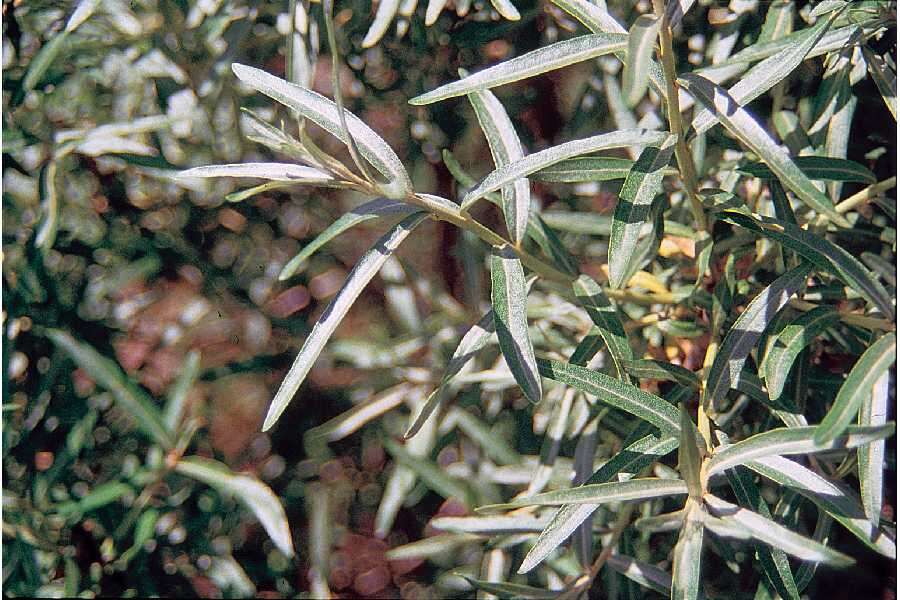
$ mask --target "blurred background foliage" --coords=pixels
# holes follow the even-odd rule
[[[387,437],[403,435],[411,412],[434,387],[459,335],[487,310],[484,248],[449,225],[429,221],[408,241],[356,303],[278,427],[261,434],[262,415],[295,352],[358,258],[385,228],[361,227],[321,248],[286,282],[277,276],[296,252],[361,198],[340,190],[265,190],[235,204],[225,196],[242,189],[231,178],[191,184],[173,175],[188,166],[268,160],[273,154],[247,138],[245,106],[270,120],[277,116],[273,105],[238,85],[229,66],[236,60],[285,77],[292,8],[285,2],[103,0],[73,4],[37,1],[3,3],[3,585],[8,596],[117,596],[288,597],[330,589],[345,596],[442,597],[475,593],[458,571],[478,577],[493,551],[463,534],[443,534],[426,561],[387,552],[434,534],[430,518],[464,514],[468,507],[449,500],[443,473],[451,473],[479,503],[502,500],[501,489],[529,486],[553,402],[524,411],[525,402],[503,370],[496,348],[478,359],[480,367],[459,378],[459,395],[420,451],[444,470],[413,475],[390,509],[382,494],[399,472]],[[552,42],[582,27],[553,4],[528,0],[516,4],[522,19],[508,22],[484,1],[453,0],[429,28],[424,23],[425,5],[395,20],[377,45],[361,48],[376,8],[365,0],[351,0],[335,7],[344,61],[341,76],[346,106],[387,140],[407,166],[417,189],[456,198],[456,186],[441,157],[445,148],[477,178],[490,171],[489,151],[465,98],[434,107],[410,107],[406,100],[457,77],[457,68],[476,69]],[[604,88],[615,69],[606,61],[590,61],[497,91],[529,151],[618,126]],[[615,204],[617,187],[597,182],[572,187],[535,183],[533,192],[568,247],[578,247],[582,271],[601,279],[607,247],[596,237]],[[684,21],[679,38],[682,64],[707,64],[724,42],[737,49],[754,41],[765,18],[766,2],[705,2]],[[896,140],[874,82],[861,80],[847,155],[885,179],[895,171]],[[678,332],[649,322],[640,331],[648,354],[695,370],[702,362],[709,335],[694,322],[694,312],[676,306],[671,316]],[[539,290],[529,302],[538,347],[572,349],[578,340],[555,324],[586,333],[591,321],[557,296]],[[857,597],[875,597],[892,586],[884,577],[885,561],[859,551],[853,537],[835,530],[836,545],[861,561],[840,585],[857,588]],[[227,493],[238,475],[269,485],[283,504],[295,555],[245,489]],[[734,573],[753,556],[719,549],[719,570],[707,569],[712,588],[752,595],[756,583]],[[587,403],[575,401],[553,475],[565,482],[578,433],[588,418]],[[631,429],[614,410],[604,420],[597,454],[609,456]],[[678,257],[694,250],[675,234],[661,245],[675,282],[694,283]],[[641,535],[626,540],[643,561],[664,562],[672,543]],[[820,65],[808,60],[790,82],[794,97],[812,96],[821,79]],[[356,429],[334,418],[374,398],[384,416]],[[330,62],[309,46],[311,87],[330,96]],[[199,476],[175,467],[182,455],[216,460],[230,470]],[[581,572],[572,553],[562,555],[540,575],[549,582]],[[816,393],[831,393],[845,362],[818,366]],[[637,594],[622,577],[607,573],[598,597]],[[607,2],[622,23],[649,9],[649,2]],[[745,294],[753,256],[737,259],[738,292]],[[340,143],[316,130],[310,133],[327,153],[344,157]],[[713,131],[710,144],[722,156],[736,143]],[[892,32],[869,46],[895,55]],[[572,210],[598,214],[597,223],[565,219]],[[481,222],[501,228],[499,214],[479,208]],[[639,125],[652,128],[658,113],[648,104]],[[314,3],[308,14],[312,42],[321,7]],[[825,572],[812,589],[828,589],[838,574]],[[718,14],[729,16],[727,33],[711,26]],[[886,504],[894,507],[892,467]]]

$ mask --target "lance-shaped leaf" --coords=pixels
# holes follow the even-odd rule
[[[811,501],[832,516],[866,545],[877,552],[892,559],[896,557],[896,544],[867,519],[859,500],[847,489],[835,482],[828,480],[800,464],[787,458],[775,456],[758,459],[748,462],[746,466],[782,486],[788,487]]]
[[[875,384],[883,374],[896,361],[896,335],[891,332],[881,337],[862,354],[842,385],[832,406],[816,430],[815,438],[817,442],[825,443],[835,439],[843,433],[856,416],[865,398],[871,395]]]
[[[609,34],[601,33],[580,36],[546,46],[475,73],[455,82],[443,86],[409,100],[412,105],[424,105],[521,80],[610,53],[623,50],[627,47],[627,36],[620,34]]]
[[[680,440],[678,451],[678,463],[677,468],[689,491],[690,498],[699,499],[703,494],[702,456],[706,451],[706,445],[698,429],[689,416],[684,404],[682,402],[679,406],[680,421],[681,425]]]
[[[897,107],[896,74],[892,68],[887,64],[885,60],[873,53],[867,46],[863,45],[862,49],[868,71],[875,82],[884,101],[894,118],[896,123],[897,117]]]
[[[672,582],[671,577],[667,572],[654,565],[620,554],[613,554],[607,560],[607,565],[626,577],[642,586],[653,590],[664,596],[669,596]]]
[[[675,449],[679,443],[677,437],[668,437],[660,439],[652,435],[646,435],[629,445],[606,463],[587,480],[586,484],[599,484],[608,482],[617,477],[624,479],[629,478],[648,465]],[[561,507],[551,522],[540,534],[534,546],[529,551],[518,570],[519,574],[529,572],[559,546],[587,519],[597,510],[599,504],[574,504]]]
[[[239,79],[253,88],[315,123],[345,143],[350,143],[345,138],[336,104],[320,94],[293,84],[255,68],[239,64],[233,64],[232,68]],[[403,165],[395,153],[385,141],[353,114],[345,110],[346,123],[350,134],[354,139],[363,157],[370,163],[387,179],[387,183],[381,186],[384,195],[392,199],[402,199],[412,192],[412,185]]]
[[[560,592],[515,583],[503,582],[492,582],[463,576],[474,587],[479,590],[495,597],[507,599],[513,598],[527,600],[550,600],[560,597]]]
[[[735,211],[727,210],[720,214],[724,220],[773,239],[789,249],[793,250],[821,269],[831,272],[847,285],[853,288],[873,304],[886,315],[893,315],[892,297],[875,277],[850,253],[821,236],[810,232],[795,225],[767,217],[758,216],[752,217]]]
[[[352,209],[340,217],[318,235],[285,265],[278,277],[279,281],[283,281],[293,276],[297,271],[302,263],[310,257],[323,246],[347,230],[363,222],[388,215],[405,215],[417,209],[413,206],[404,202],[385,199],[375,199]]]
[[[464,482],[449,475],[433,462],[410,452],[402,445],[386,437],[383,441],[384,447],[399,464],[415,473],[426,486],[448,499],[454,498],[468,505],[472,504],[470,491]]]
[[[763,60],[796,44],[806,36],[808,30],[804,29],[773,40],[756,43],[741,50],[730,57],[722,65],[742,63],[750,63]],[[860,27],[853,25],[830,30],[823,36],[808,54],[806,58],[812,58],[841,49],[853,38],[857,35]]]
[[[706,468],[709,476],[762,457],[780,455],[808,454],[833,450],[845,450],[862,446],[890,437],[895,432],[895,426],[891,424],[874,427],[851,426],[839,436],[831,440],[821,443],[814,439],[816,426],[781,428],[757,434],[732,445],[718,447],[709,460]]]
[[[663,170],[668,165],[675,147],[676,136],[670,134],[659,148],[649,146],[642,151],[622,186],[613,219],[608,251],[608,258],[610,285],[614,288],[620,288],[625,285],[633,273],[629,266],[633,264],[632,258],[640,240],[640,233],[649,215],[652,202],[662,188]]]
[[[238,164],[229,164],[202,166],[181,171],[177,175],[182,178],[192,177],[203,178],[234,177],[263,179],[268,180],[323,185],[337,183],[335,179],[328,173],[317,168],[287,163],[240,163]]]
[[[386,32],[397,13],[400,6],[400,0],[380,0],[373,20],[362,43],[362,48],[370,48],[379,42]]]
[[[598,401],[629,413],[642,419],[659,428],[667,435],[677,435],[680,429],[678,412],[674,407],[663,399],[633,386],[622,382],[601,373],[579,366],[552,360],[540,359],[538,363],[541,375],[580,390],[597,397]]]
[[[55,329],[47,329],[46,334],[53,344],[66,353],[75,364],[86,372],[89,377],[111,393],[120,407],[134,419],[137,426],[152,440],[167,449],[172,447],[174,442],[172,435],[163,422],[162,416],[151,399],[127,378],[115,361],[105,357],[91,346],[74,338],[69,332]]]
[[[322,424],[304,431],[303,439],[306,447],[321,441],[334,442],[343,439],[362,428],[365,424],[379,417],[403,403],[410,396],[410,387],[406,384],[400,384],[380,393],[368,401],[359,404]],[[312,451],[306,453],[311,455]]]
[[[662,143],[668,137],[667,133],[636,129],[634,130],[622,130],[567,142],[527,156],[522,159],[493,171],[463,198],[461,205],[463,210],[487,194],[497,190],[521,177],[527,176],[533,173],[567,159],[590,153],[635,145],[642,146]]]
[[[494,322],[500,347],[508,367],[529,401],[537,404],[541,399],[541,383],[533,348],[528,332],[526,313],[527,294],[525,278],[521,263],[511,248],[505,246],[501,248],[493,248],[491,256],[491,279],[492,285],[491,298],[494,315]]]
[[[671,598],[681,600],[697,600],[701,594],[700,582],[704,531],[703,508],[699,503],[691,501],[685,515],[685,521],[674,550]]]
[[[405,435],[406,440],[416,434],[422,425],[440,403],[442,390],[453,377],[460,372],[467,363],[474,357],[476,353],[488,343],[495,332],[494,319],[494,311],[490,310],[468,330],[461,340],[446,367],[445,372],[439,385],[429,396],[413,423]]]
[[[609,301],[598,284],[587,275],[581,275],[573,284],[573,289],[580,305],[587,311],[589,316],[596,326],[606,346],[615,367],[618,377],[624,381],[629,381],[625,366],[633,359],[633,353],[624,330],[624,326],[615,308]]]
[[[424,212],[418,212],[409,216],[388,231],[358,262],[339,291],[316,323],[306,340],[274,398],[264,421],[263,432],[272,427],[289,403],[323,349],[325,344],[364,288],[414,228],[429,215]]]
[[[233,473],[226,465],[214,460],[198,457],[184,457],[176,464],[175,471],[181,474],[203,482],[224,494],[235,497],[243,503],[253,512],[276,546],[285,556],[292,557],[294,553],[288,521],[280,500],[269,487],[254,477],[247,475]]]
[[[785,599],[800,600],[799,592],[787,556],[784,551],[763,543],[756,543],[757,556],[760,567],[770,586]],[[727,470],[728,481],[740,504],[757,512],[765,518],[771,518],[771,512],[754,481],[752,473],[744,467]]]
[[[516,499],[508,503],[483,506],[477,509],[478,511],[505,510],[527,506],[559,505],[568,504],[604,504],[629,501],[637,501],[675,495],[684,495],[688,493],[687,485],[683,481],[674,479],[642,478],[626,481],[584,485],[573,488],[542,493],[533,496]]]
[[[724,127],[761,158],[785,186],[795,193],[798,198],[812,208],[838,225],[848,228],[849,224],[836,210],[830,200],[819,191],[811,181],[792,160],[785,149],[777,145],[752,115],[740,106],[726,90],[705,78],[694,74],[685,74],[678,80],[698,102],[711,111]]]
[[[810,179],[819,180],[866,183],[873,184],[877,182],[876,176],[866,167],[854,161],[841,158],[814,156],[798,156],[793,158],[795,163]],[[753,162],[738,167],[738,171],[763,179],[775,179],[775,175],[764,162]]]
[[[803,263],[780,277],[760,292],[740,315],[726,335],[714,359],[708,375],[704,395],[704,401],[719,409],[723,404],[728,390],[735,387],[747,357],[770,322],[776,314],[805,283],[812,266],[808,263]]]
[[[563,161],[539,171],[533,175],[534,179],[551,183],[578,183],[596,181],[607,181],[626,178],[635,161],[627,159],[608,157],[582,157]]]
[[[622,92],[629,107],[634,107],[645,94],[649,82],[651,65],[658,32],[660,24],[658,19],[651,15],[640,15],[630,28],[628,39],[628,52],[624,67]]]
[[[745,106],[769,90],[796,70],[826,32],[830,24],[829,19],[821,19],[813,26],[803,30],[796,42],[754,66],[735,84],[729,88],[728,93],[738,105]],[[716,116],[707,107],[697,114],[691,126],[698,135],[707,131],[716,123]]]
[[[429,523],[433,528],[443,531],[484,535],[514,534],[521,533],[540,532],[549,523],[549,518],[521,514],[523,515],[499,515],[452,517],[435,517]]]
[[[838,566],[848,566],[854,563],[853,559],[818,542],[795,533],[782,525],[751,510],[737,506],[710,494],[705,497],[704,501],[712,514],[722,519],[727,523],[732,523],[746,530],[752,537],[805,561],[821,562]]]
[[[858,450],[857,455],[858,470],[861,496],[866,515],[872,523],[876,525],[880,522],[883,496],[883,488],[885,448],[885,441],[875,441]],[[876,382],[870,394],[864,397],[859,414],[859,425],[876,427],[883,426],[887,421],[887,414],[890,391],[890,372],[886,370]]]
[[[631,360],[624,365],[627,372],[638,379],[645,379],[661,381],[671,381],[686,387],[696,389],[700,388],[700,382],[697,374],[679,365],[662,361],[647,359]]]
[[[475,111],[478,120],[487,140],[496,167],[499,168],[523,158],[524,152],[518,136],[508,115],[500,102],[489,90],[471,92],[468,97]],[[524,238],[528,222],[531,200],[529,182],[524,176],[501,188],[503,213],[511,241],[518,246]],[[461,74],[466,73],[460,69]]]
[[[51,159],[43,168],[39,177],[40,187],[42,218],[34,239],[34,243],[37,248],[47,251],[53,247],[57,235],[59,220],[59,199],[57,191],[57,161]]]
[[[429,0],[426,9],[425,22],[426,26],[430,26],[436,22],[441,12],[444,8],[446,6],[447,0]]]
[[[779,330],[774,333],[770,348],[759,366],[759,371],[765,380],[769,398],[775,401],[781,396],[786,382],[794,362],[805,347],[812,343],[815,338],[839,320],[839,314],[831,307],[821,306],[803,314],[795,320],[786,324]]]

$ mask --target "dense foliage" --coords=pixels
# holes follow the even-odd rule
[[[894,408],[896,401],[896,4],[882,1],[558,0],[527,2],[457,0],[289,3],[83,0],[77,3],[5,2],[3,30],[3,417],[3,586],[9,596],[395,597],[680,598],[876,597],[892,592],[896,557]]]

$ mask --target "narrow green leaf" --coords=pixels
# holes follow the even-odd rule
[[[794,362],[805,347],[812,343],[814,339],[828,328],[837,323],[839,319],[838,313],[831,307],[821,306],[803,314],[795,320],[784,325],[772,333],[771,346],[759,366],[760,373],[765,380],[769,397],[774,401],[780,397]]]
[[[193,456],[183,458],[175,465],[175,471],[183,475],[200,481],[216,489],[221,493],[235,497],[247,506],[256,516],[277,548],[287,557],[293,557],[294,551],[288,521],[280,500],[269,487],[253,476],[233,473],[226,465],[214,460]]]
[[[610,285],[614,288],[622,288],[633,274],[633,269],[628,267],[634,264],[632,260],[640,238],[640,233],[649,215],[651,204],[656,195],[662,191],[663,169],[668,165],[675,147],[676,136],[669,135],[658,148],[650,146],[643,150],[622,186],[613,219],[608,254]]]
[[[698,429],[689,416],[684,404],[680,404],[679,408],[681,429],[678,453],[678,470],[687,487],[692,498],[699,499],[703,494],[703,488],[701,471],[702,455],[705,451],[705,445]]]
[[[600,236],[610,236],[612,220],[611,216],[585,212],[546,211],[541,214],[541,218],[551,227],[557,230],[576,234]]]
[[[660,439],[652,435],[646,435],[629,445],[608,461],[587,480],[586,484],[599,484],[608,482],[618,477],[624,480],[631,477],[643,468],[669,453],[677,447],[679,440],[675,437]],[[528,573],[560,545],[587,519],[598,509],[598,504],[574,504],[561,507],[551,521],[540,534],[535,544],[529,551],[518,570],[519,574]]]
[[[790,600],[799,600],[800,596],[786,553],[777,547],[770,546],[758,541],[755,545],[760,567],[771,588],[784,598]],[[737,467],[726,472],[731,487],[741,505],[755,511],[765,518],[771,518],[771,513],[768,506],[754,482],[752,473],[746,467]]]
[[[492,582],[465,577],[468,582],[477,589],[502,599],[524,599],[547,600],[556,598],[560,596],[562,592],[538,588],[520,584],[504,582]]]
[[[643,98],[649,82],[650,74],[650,69],[660,24],[658,19],[651,15],[640,15],[629,29],[627,58],[624,66],[622,91],[628,106],[633,107]]]
[[[770,238],[793,250],[821,269],[831,272],[847,285],[856,290],[886,315],[893,315],[892,297],[853,255],[819,235],[810,232],[797,226],[767,217],[758,216],[752,217],[733,211],[727,210],[722,213],[722,219]]]
[[[63,516],[79,515],[90,512],[117,501],[127,494],[133,493],[133,487],[127,484],[119,481],[114,481],[101,484],[96,486],[87,494],[77,501],[69,501],[59,505],[56,510]]]
[[[685,512],[682,508],[676,511],[653,516],[640,518],[635,522],[635,526],[639,531],[651,533],[671,531],[677,531],[683,526]]]
[[[241,202],[255,195],[269,191],[276,190],[285,190],[290,188],[296,183],[281,181],[271,181],[245,189],[230,193],[225,196],[225,200],[230,203],[236,203]]]
[[[188,394],[194,383],[200,371],[200,353],[192,349],[187,355],[177,378],[170,390],[163,410],[162,419],[166,429],[174,435],[179,428],[188,399]]]
[[[624,330],[624,326],[615,308],[604,294],[599,285],[587,275],[582,275],[573,282],[573,290],[581,306],[587,311],[589,316],[596,326],[606,346],[615,367],[618,377],[624,381],[629,381],[626,366],[633,358],[633,353]]]
[[[827,512],[865,544],[877,552],[892,559],[896,557],[896,544],[868,520],[858,498],[838,483],[826,479],[809,469],[787,458],[775,456],[749,461],[747,466],[761,475],[802,495]]]
[[[670,575],[665,571],[654,565],[620,554],[612,554],[606,561],[609,566],[626,577],[642,586],[655,591],[665,596],[669,596],[671,590],[672,580]]]
[[[400,0],[380,0],[375,16],[363,40],[362,45],[363,48],[370,48],[377,44],[382,38],[396,15],[400,6]]]
[[[483,539],[479,536],[463,533],[450,533],[441,535],[436,535],[392,548],[385,553],[385,558],[390,561],[396,561],[416,559],[425,559],[440,556],[467,544],[482,543]]]
[[[367,423],[380,417],[387,412],[401,405],[410,395],[410,387],[406,384],[400,384],[384,391],[365,402],[361,403],[318,426],[306,430],[303,435],[304,445],[308,447],[318,441],[336,442],[347,437],[361,428]]]
[[[57,58],[60,53],[66,46],[68,38],[70,32],[64,30],[60,32],[48,41],[44,43],[28,64],[28,68],[22,80],[21,87],[21,93],[24,94],[34,89],[41,81],[44,75]]]
[[[479,90],[467,95],[475,111],[480,126],[486,136],[496,169],[524,158],[524,153],[520,140],[508,115],[500,102],[489,90]],[[511,241],[517,245],[524,239],[528,223],[531,200],[529,181],[523,177],[501,188],[503,213]],[[460,69],[460,74],[465,75],[464,71]]]
[[[529,401],[537,404],[541,399],[541,383],[533,348],[528,332],[526,313],[527,292],[524,274],[521,263],[513,251],[507,246],[500,248],[493,248],[491,256],[491,273],[492,289],[491,298],[494,315],[494,322],[501,350],[507,365]]]
[[[42,169],[40,179],[41,211],[41,222],[35,237],[34,246],[44,251],[52,249],[56,238],[59,220],[59,203],[56,185],[57,164],[56,160],[52,160]]]
[[[567,159],[595,152],[634,145],[644,146],[652,144],[662,144],[669,134],[663,132],[655,132],[644,130],[622,130],[567,142],[527,156],[522,159],[493,171],[462,199],[461,208],[466,209],[474,202],[491,192],[495,191],[521,177],[527,176],[533,173]]]
[[[725,521],[734,523],[746,529],[755,538],[802,560],[820,562],[837,566],[848,566],[854,563],[853,559],[820,543],[797,534],[774,521],[746,508],[742,508],[709,494],[703,499],[711,512]]]
[[[878,56],[863,44],[862,49],[867,68],[878,88],[883,100],[893,116],[896,123],[897,117],[897,107],[896,74],[892,68],[887,64],[885,60]]]
[[[857,450],[858,473],[860,484],[860,491],[866,515],[872,523],[876,525],[880,522],[883,497],[884,475],[885,441],[875,441]],[[875,427],[884,426],[887,421],[887,415],[890,390],[890,371],[885,371],[873,386],[871,394],[865,396],[860,407],[859,418],[860,425]]]
[[[700,584],[704,531],[702,509],[701,505],[695,502],[689,502],[684,524],[674,550],[671,596],[673,600],[695,600],[701,597],[701,589]]]
[[[425,485],[447,499],[453,498],[468,505],[472,505],[472,494],[464,482],[450,476],[433,462],[411,453],[402,445],[389,438],[382,439],[385,449],[400,465],[409,469],[418,476]]]
[[[163,423],[162,417],[152,400],[141,390],[132,384],[114,361],[102,355],[89,345],[74,338],[68,332],[50,328],[46,332],[48,338],[59,348],[65,352],[76,365],[82,369],[100,386],[108,390],[119,404],[135,421],[137,426],[152,440],[167,449],[172,447],[175,441]]]
[[[339,114],[335,103],[315,92],[290,83],[258,69],[237,63],[232,65],[233,71],[239,79],[253,88],[315,123],[345,143],[350,142],[344,138]],[[387,183],[381,186],[383,195],[391,199],[402,199],[412,192],[412,185],[401,161],[385,141],[353,114],[345,110],[345,116],[350,135],[354,138],[364,158],[369,162],[387,179]]]
[[[814,438],[816,427],[809,426],[804,427],[781,428],[757,434],[732,445],[718,447],[709,460],[706,467],[709,476],[759,458],[778,455],[808,454],[833,450],[846,450],[870,444],[879,440],[883,440],[893,435],[896,426],[884,424],[876,427],[850,426],[840,436],[825,442],[817,442]]]
[[[538,365],[541,375],[559,382],[579,389],[593,396],[597,396],[598,401],[629,413],[642,419],[659,428],[666,435],[678,435],[680,428],[678,411],[663,399],[598,372],[572,364],[539,358]]]
[[[481,90],[488,89],[524,79],[614,52],[624,50],[627,46],[627,35],[599,33],[580,36],[546,46],[480,71],[462,79],[413,98],[408,102],[416,106],[429,104]]]
[[[274,398],[269,408],[263,427],[263,431],[270,429],[278,419],[293,397],[334,331],[369,281],[375,276],[387,260],[412,231],[418,225],[429,215],[424,212],[418,212],[409,216],[388,231],[359,261],[349,275],[341,290],[337,293],[308,336]]]
[[[519,515],[497,515],[454,517],[435,517],[429,523],[433,528],[443,531],[484,535],[492,535],[526,533],[537,533],[543,530],[548,524],[550,519],[546,517],[538,517],[531,515],[523,514]]]
[[[697,101],[712,112],[725,128],[746,145],[764,161],[783,184],[796,194],[799,199],[840,226],[849,227],[847,220],[836,212],[830,200],[823,195],[791,159],[785,150],[777,145],[752,115],[741,107],[727,91],[710,81],[694,74],[685,74],[678,80]]]
[[[718,409],[723,406],[728,390],[735,387],[747,357],[774,316],[805,283],[811,269],[810,263],[803,263],[780,277],[760,292],[740,315],[726,335],[714,359],[708,375],[703,397],[705,403]]]
[[[396,464],[390,474],[385,485],[381,500],[378,506],[375,519],[375,536],[384,539],[393,528],[395,519],[401,508],[414,488],[417,478],[416,472],[410,467],[404,464]],[[418,434],[407,441],[403,447],[405,452],[404,456],[411,456],[420,462],[429,460],[435,445],[437,433],[437,415],[433,413],[430,417],[425,419]]]
[[[624,365],[626,371],[631,375],[639,379],[644,379],[660,381],[671,381],[692,389],[699,389],[700,381],[697,374],[679,365],[662,361],[647,359],[631,360]]]
[[[806,36],[808,30],[804,29],[784,36],[775,40],[758,43],[747,47],[728,58],[723,65],[741,63],[750,63],[763,60],[796,44]],[[806,58],[814,58],[843,48],[859,32],[859,26],[852,25],[829,30],[808,54]]]
[[[728,93],[738,105],[745,106],[769,90],[796,70],[829,28],[831,22],[827,19],[822,19],[814,25],[801,31],[795,43],[755,65],[735,84],[729,88]],[[707,108],[699,112],[692,123],[692,127],[696,133],[705,133],[716,123],[716,116]]]
[[[405,215],[417,209],[413,206],[404,202],[385,199],[375,199],[348,211],[324,230],[285,265],[278,277],[279,281],[287,280],[295,274],[301,265],[323,246],[344,232],[361,223],[387,215]]]
[[[532,178],[549,183],[578,183],[600,181],[608,181],[626,178],[635,162],[628,159],[608,157],[581,157],[562,161],[535,173]],[[675,170],[667,169],[664,174],[674,174]]]
[[[841,158],[814,156],[797,156],[792,159],[803,173],[812,180],[818,180],[867,183],[872,184],[877,182],[876,176],[869,169],[854,161]],[[774,179],[775,175],[764,162],[754,162],[737,167],[738,171],[763,179]]]
[[[325,185],[338,183],[330,174],[317,168],[287,163],[237,163],[196,167],[179,172],[177,177],[182,178],[194,177],[201,178],[234,177],[263,179],[275,181],[282,181],[318,185]]]
[[[872,394],[874,385],[896,360],[896,336],[893,332],[884,335],[875,342],[861,355],[839,390],[833,404],[823,420],[816,429],[815,440],[819,443],[827,443],[841,435],[856,416],[864,400]]]
[[[425,421],[438,406],[441,399],[441,392],[444,386],[474,357],[476,353],[488,343],[491,337],[495,333],[494,318],[494,311],[490,310],[468,330],[459,343],[446,367],[440,384],[429,396],[418,415],[404,437],[408,439],[415,436]]]
[[[688,493],[688,488],[684,481],[673,479],[642,478],[626,481],[584,485],[572,488],[547,492],[528,497],[518,498],[504,504],[486,505],[475,510],[480,511],[506,510],[528,506],[560,505],[569,504],[604,504],[631,501],[638,501],[673,495],[684,495]]]

